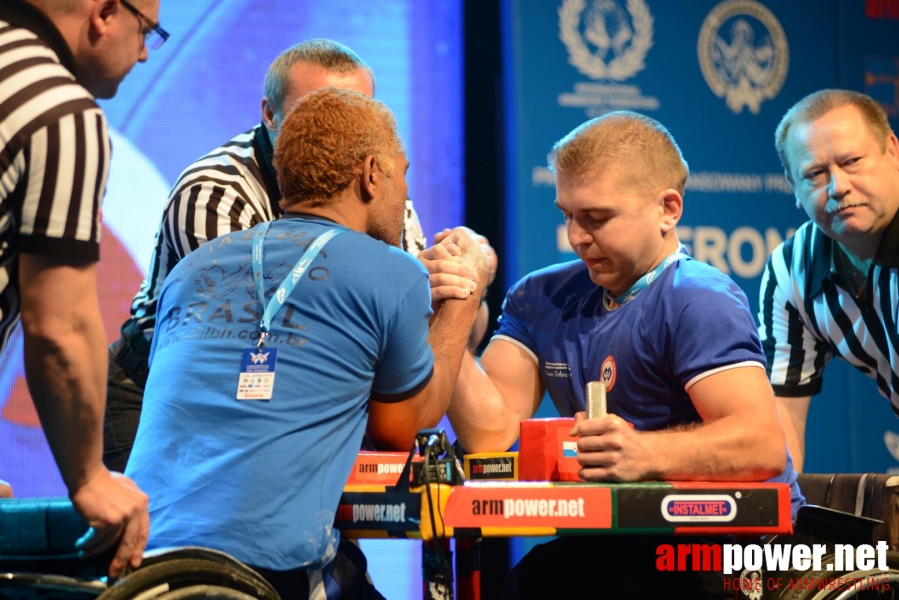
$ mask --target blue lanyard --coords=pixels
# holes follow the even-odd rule
[[[675,262],[689,256],[679,251],[668,256],[654,269],[640,278],[629,290],[619,297],[613,299],[616,304],[623,305],[631,301],[659,275],[669,266]]]
[[[262,267],[263,263],[263,242],[272,222],[268,221],[262,224],[253,239],[252,258],[252,267],[256,293],[261,306],[265,304],[265,309],[260,322],[260,331],[259,346],[264,346],[266,338],[269,332],[272,319],[277,313],[323,247],[334,237],[344,232],[344,229],[332,229],[318,236],[302,255],[291,272],[283,281],[266,306],[265,302],[264,295]]]

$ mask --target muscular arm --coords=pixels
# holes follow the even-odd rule
[[[538,407],[544,391],[537,364],[531,356],[517,345],[502,339],[494,339],[486,349],[479,364],[469,351],[465,352],[448,415],[459,440],[466,449],[472,452],[506,451],[519,436],[520,421],[531,417]]]
[[[473,353],[477,349],[484,337],[487,330],[489,319],[489,307],[486,301],[482,301],[480,305],[475,323],[469,336],[468,347]]]
[[[97,294],[97,263],[24,254],[20,258],[20,287],[25,348],[25,366],[28,383],[47,438],[65,483],[71,492],[77,491],[101,469],[102,431],[107,356],[106,343]]]
[[[504,339],[495,339],[486,349],[479,363],[468,349],[464,354],[448,415],[459,440],[467,450],[475,452],[503,451],[509,448],[519,436],[519,422],[534,414],[544,393],[535,359],[520,347]],[[429,272],[432,298],[466,298],[476,290],[469,286],[471,276],[466,266],[459,261],[457,249],[444,242],[445,232],[434,237],[441,242],[418,255]],[[476,347],[486,327],[486,307],[482,305],[481,315],[483,328],[473,330],[468,344],[470,348]],[[492,269],[491,278],[496,266],[495,253],[488,252]],[[489,248],[483,240],[482,247]]]
[[[763,273],[759,297],[758,333],[768,359],[768,376],[775,389],[790,396],[776,396],[776,403],[789,449],[797,472],[801,472],[804,464],[804,437],[811,396],[820,390],[823,367],[830,358],[826,342],[815,335],[807,320],[814,319],[814,315],[803,316],[802,288],[794,285],[792,271],[804,248],[809,247],[806,242],[812,230],[804,226],[798,233],[801,240],[797,243],[796,236],[787,240],[771,253]],[[800,362],[795,361],[797,355],[802,357]]]
[[[580,437],[578,444],[579,460],[584,467],[580,473],[586,480],[610,480],[633,481],[645,479],[735,481],[756,481],[771,478],[781,473],[786,463],[786,449],[772,391],[763,370],[756,367],[740,367],[716,373],[696,383],[688,392],[703,421],[698,426],[653,432],[636,432],[617,416],[611,415],[601,419],[587,420],[579,413],[575,430]]]
[[[805,434],[808,411],[810,406],[811,396],[799,397],[788,397],[776,396],[775,401],[781,421],[789,450],[793,460],[794,467],[797,473],[801,473],[804,466],[805,440]]]
[[[45,433],[75,508],[93,529],[78,542],[78,548],[89,555],[98,552],[121,540],[117,553],[110,567],[110,573],[116,575],[129,562],[135,567],[139,565],[148,534],[147,498],[127,477],[111,474],[102,464],[102,428],[105,399],[105,380],[107,363],[106,338],[102,323],[97,295],[97,266],[96,262],[23,254],[19,258],[19,281],[23,323],[26,378]]]
[[[434,355],[433,375],[427,385],[413,397],[398,403],[369,402],[368,435],[377,448],[407,450],[420,429],[436,426],[447,410],[471,329],[476,319],[480,304],[480,295],[473,294],[464,299],[448,299],[436,305],[430,323],[428,341]],[[478,288],[486,283],[487,265],[483,253],[473,241],[460,240],[464,247],[464,260],[476,273]]]

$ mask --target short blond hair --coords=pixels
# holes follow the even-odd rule
[[[368,74],[374,90],[375,82],[374,75],[370,67],[350,48],[335,41],[320,38],[299,43],[282,52],[271,64],[266,74],[264,82],[264,96],[277,113],[281,111],[288,87],[290,70],[296,64],[302,62],[313,64],[329,72],[348,74],[363,70]]]
[[[860,113],[869,131],[879,145],[881,152],[885,152],[887,139],[893,133],[886,115],[880,104],[869,96],[855,91],[838,89],[825,89],[807,95],[789,109],[780,122],[775,133],[775,145],[787,178],[792,181],[791,167],[786,150],[787,137],[792,126],[812,122],[823,116],[832,110],[846,106],[854,106]]]
[[[689,169],[673,137],[665,127],[655,120],[640,114],[628,111],[615,111],[586,122],[576,128],[553,146],[549,159],[549,167],[555,174],[561,172],[570,176],[590,175],[610,167],[615,168],[622,184],[631,188],[651,190],[674,189],[683,194]]]
[[[329,87],[309,93],[303,97],[285,119],[275,145],[274,164],[284,207],[297,204],[321,207],[350,185],[364,159],[372,154],[389,177],[395,168],[394,157],[404,149],[397,131],[394,116],[384,104],[359,92]]]

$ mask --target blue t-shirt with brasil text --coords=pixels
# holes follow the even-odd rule
[[[256,345],[262,308],[256,297],[250,259],[255,228],[218,237],[179,262],[162,287],[141,422],[126,471],[150,497],[151,532],[148,548],[199,544],[224,551],[249,564],[279,570],[327,564],[334,556],[340,535],[332,527],[340,496],[358,452],[367,421],[369,401],[403,401],[421,390],[431,378],[434,358],[427,341],[430,300],[427,273],[416,258],[362,233],[347,230],[327,243],[273,319],[267,347],[278,350],[272,400],[236,400],[243,349]],[[267,302],[314,238],[338,225],[325,219],[289,216],[273,222],[265,239],[263,269]]]

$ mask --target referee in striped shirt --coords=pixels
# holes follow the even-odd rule
[[[789,446],[797,471],[803,468],[805,427],[811,396],[821,391],[824,367],[833,357],[841,358],[875,380],[879,392],[891,402],[893,410],[899,415],[899,250],[899,144],[879,103],[864,94],[843,90],[823,90],[805,97],[787,112],[776,131],[776,147],[798,204],[811,218],[793,236],[775,249],[767,264],[760,289],[760,335],[766,351],[769,377],[775,392]]]
[[[369,96],[374,96],[375,80],[370,67],[350,48],[331,40],[316,39],[297,44],[281,53],[273,62],[266,74],[261,104],[262,122],[200,158],[186,168],[174,185],[164,208],[148,273],[133,301],[130,318],[123,324],[121,338],[110,346],[107,409],[104,433],[104,462],[112,470],[124,470],[136,434],[149,367],[148,359],[156,318],[156,310],[159,291],[167,275],[180,260],[206,242],[228,233],[251,228],[259,223],[276,219],[281,216],[280,195],[272,162],[273,146],[284,118],[299,99],[311,91],[330,86],[357,91]],[[425,248],[426,240],[411,201],[406,200],[403,243],[405,250],[415,255]],[[477,342],[484,335],[488,318],[486,303],[482,303],[477,326]],[[491,281],[496,268],[496,256],[486,239],[471,232],[490,256]]]
[[[0,6],[0,351],[20,319],[23,327],[26,377],[39,417],[74,506],[92,528],[75,546],[88,555],[120,543],[109,573],[116,576],[128,564],[139,565],[148,534],[147,497],[126,476],[110,473],[101,462],[106,360],[105,337],[97,296],[97,265],[100,239],[99,208],[105,188],[111,149],[105,116],[93,98],[111,98],[136,62],[146,62],[149,51],[168,36],[158,25],[159,0],[4,0]]]

